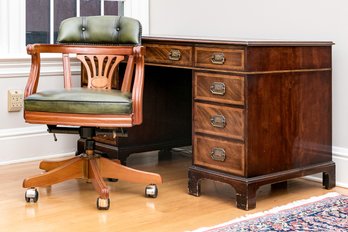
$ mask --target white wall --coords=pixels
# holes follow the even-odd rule
[[[58,140],[56,143],[53,139],[53,135],[48,133],[45,125],[30,125],[26,123],[23,118],[23,111],[17,112],[7,112],[7,102],[8,98],[7,93],[9,89],[24,90],[25,85],[27,80],[30,67],[30,61],[26,55],[20,58],[0,58],[0,145],[1,149],[0,160],[0,164],[5,164],[31,160],[68,155],[72,155],[76,150],[77,135],[57,135]],[[61,64],[61,58],[48,58],[43,61],[41,72],[41,76],[38,90],[47,89],[58,88],[63,86],[63,80]],[[72,73],[74,77],[74,84],[79,86],[80,78],[79,64],[73,62],[74,69]]]
[[[150,0],[150,35],[158,35],[207,36],[254,39],[312,40],[326,40],[335,42],[333,49],[333,146],[334,160],[337,165],[337,183],[348,187],[348,90],[348,65],[347,61],[348,53],[348,1],[344,0],[329,1],[325,0],[226,0],[209,1],[205,0],[177,0],[173,1],[163,0]]]

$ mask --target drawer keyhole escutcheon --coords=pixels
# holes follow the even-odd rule
[[[215,161],[224,162],[226,157],[225,150],[223,148],[215,147],[216,148],[212,148],[211,153],[210,155],[213,160]]]
[[[211,117],[210,121],[212,126],[218,128],[225,128],[226,124],[226,120],[224,116],[222,115],[215,115]]]
[[[214,65],[215,64],[223,65],[225,61],[224,53],[213,53],[211,57],[211,61]]]
[[[171,49],[168,56],[168,59],[174,61],[179,61],[181,58],[181,51],[177,49]]]
[[[223,96],[224,95],[226,91],[226,87],[224,83],[222,82],[213,82],[210,87],[210,92],[215,95],[219,95]]]

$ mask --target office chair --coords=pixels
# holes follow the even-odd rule
[[[36,124],[47,124],[49,133],[75,133],[85,140],[85,152],[67,160],[57,161],[42,161],[39,168],[47,172],[23,180],[23,187],[28,188],[25,194],[26,202],[37,202],[39,193],[35,187],[43,187],[52,185],[69,179],[82,178],[90,179],[99,196],[97,200],[97,208],[106,210],[110,208],[109,190],[103,178],[119,179],[131,182],[151,184],[145,188],[145,195],[149,197],[157,197],[158,191],[156,184],[162,183],[161,175],[133,169],[122,165],[118,160],[111,160],[103,157],[95,151],[95,143],[94,138],[96,134],[108,132],[116,136],[126,128],[142,124],[142,109],[144,78],[144,57],[145,49],[141,45],[141,27],[140,22],[132,18],[117,16],[91,16],[87,17],[77,17],[66,19],[61,23],[58,35],[57,44],[35,44],[27,46],[27,51],[31,56],[32,63],[29,78],[25,87],[24,116],[26,122]],[[41,53],[62,53],[62,58],[64,77],[64,88],[37,92],[40,75],[40,57]],[[88,74],[88,83],[86,87],[73,87],[71,79],[70,60],[74,55],[82,64]],[[112,89],[113,78],[117,78],[120,85],[118,89]],[[124,67],[120,72],[121,63]]]

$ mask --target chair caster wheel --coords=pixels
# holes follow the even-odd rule
[[[105,199],[101,198],[97,198],[97,203],[96,201],[97,209],[100,210],[108,210],[110,206],[110,200],[109,198]]]
[[[146,185],[145,192],[145,196],[147,197],[156,198],[158,194],[158,189],[156,185],[155,184],[151,184],[147,186]]]
[[[36,188],[29,188],[31,189],[27,189],[25,193],[25,198],[26,202],[34,202],[34,203],[38,201],[39,195],[39,194]]]

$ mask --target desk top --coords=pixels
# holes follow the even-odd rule
[[[277,40],[255,39],[249,39],[233,38],[215,37],[211,37],[177,36],[155,35],[144,35],[141,39],[145,42],[152,42],[150,41],[159,42],[170,42],[193,43],[217,44],[233,45],[254,46],[331,46],[335,44],[331,41],[293,41]]]

